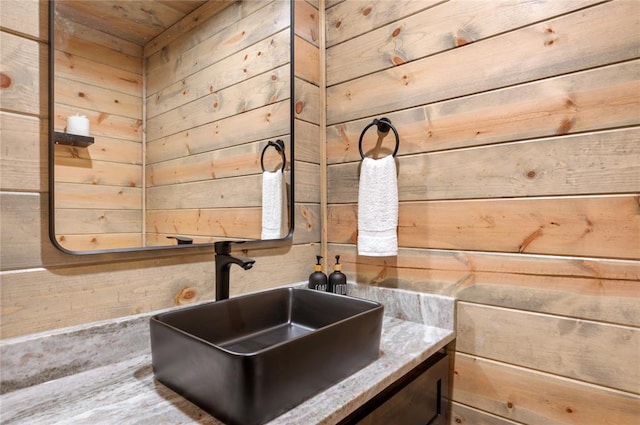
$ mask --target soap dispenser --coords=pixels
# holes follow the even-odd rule
[[[336,254],[336,263],[334,266],[334,270],[329,276],[328,281],[329,291],[337,294],[346,295],[347,293],[347,287],[346,276],[341,272],[342,266],[339,262],[340,256]]]
[[[324,257],[317,255],[317,262],[314,267],[314,271],[309,277],[308,288],[327,292],[327,276],[322,270],[321,259]]]

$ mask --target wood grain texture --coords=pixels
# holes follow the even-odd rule
[[[0,60],[2,64],[1,76],[2,80],[0,88],[0,106],[3,111],[28,114],[45,118],[48,112],[47,97],[48,72],[47,67],[48,55],[46,44],[1,31],[0,36],[0,43],[2,47],[0,51]]]
[[[456,402],[451,402],[451,419],[450,423],[454,424],[469,425],[516,425],[521,424],[521,422],[517,422],[494,415]]]
[[[4,191],[30,191],[34,192],[45,191],[48,185],[48,179],[47,160],[48,122],[40,118],[25,115],[6,112],[0,112],[0,124],[2,135],[2,154],[0,158],[0,189]]]
[[[398,245],[406,247],[545,254],[636,259],[640,259],[640,246],[637,241],[640,230],[640,216],[638,212],[639,194],[633,195],[587,197],[565,197],[518,199],[497,199],[482,201],[458,201],[404,202],[399,204]],[[333,224],[328,233],[329,242],[342,243],[356,243],[356,235],[358,206],[353,204],[337,204],[328,206],[329,218]]]
[[[401,66],[365,76],[327,88],[327,124],[333,124],[389,111],[421,105],[503,87],[636,58],[640,35],[632,29],[640,25],[640,5],[636,2],[620,1],[597,6],[475,43],[450,51],[410,62]],[[465,76],[455,80],[456,84],[451,84],[451,76]],[[505,49],[504,46],[518,45],[518,49]],[[615,34],[615,37],[601,37],[600,34]]]
[[[639,396],[560,377],[534,370],[522,368],[456,352],[454,360],[453,387],[453,396],[456,401],[494,413],[504,418],[528,424],[565,424],[586,425],[617,424],[631,425],[635,423],[640,411],[640,400]]]
[[[23,37],[30,38],[45,42],[48,40],[48,7],[42,7],[40,0],[4,0],[2,10],[0,14],[0,27],[4,30],[8,30],[15,33],[19,33]]]
[[[330,257],[340,254],[344,272],[349,278],[362,283],[447,295],[463,301],[529,311],[546,313],[631,326],[640,326],[640,316],[636,312],[640,294],[640,262],[535,256],[524,254],[494,254],[478,252],[448,251],[400,248],[399,256],[380,259],[357,256],[356,248],[351,245],[331,245],[329,247]]]
[[[185,105],[156,116],[147,120],[147,136],[150,141],[219,120],[273,103],[285,100],[290,98],[290,74],[289,65],[284,65],[265,74],[259,75],[246,81],[196,100]]]
[[[369,31],[383,25],[410,15],[437,4],[439,0],[400,0],[387,4],[379,4],[360,2],[328,2],[326,13],[327,46],[331,46],[355,36]]]
[[[640,394],[640,364],[636,361],[640,347],[640,329],[636,328],[521,311],[459,302],[457,306],[457,328],[456,351],[461,352],[534,369]]]
[[[294,64],[296,76],[304,80],[317,86],[319,85],[320,79],[319,50],[317,46],[297,36],[295,43],[295,64]]]
[[[288,101],[282,101],[226,118],[222,120],[183,131],[151,141],[147,141],[147,159],[149,163],[157,162],[209,151],[213,140],[216,147],[221,149],[267,138],[271,139],[288,133],[290,126],[289,116],[290,112]],[[251,122],[250,127],[245,124]]]
[[[640,124],[640,100],[636,94],[640,91],[640,61],[626,62],[497,90],[493,90],[465,97],[385,114],[398,129],[401,140],[399,155],[459,148],[516,140],[565,134],[636,125]],[[330,126],[327,131],[327,163],[335,163],[359,160],[358,141],[362,131],[371,121],[371,117]],[[365,149],[376,140],[368,134],[362,141]],[[385,148],[392,144],[391,136],[383,140]]]
[[[290,20],[288,5],[281,1],[275,1],[265,5],[261,2],[246,2],[252,7],[263,7],[254,13],[240,19],[218,32],[211,33],[206,37],[195,40],[200,42],[192,47],[188,43],[186,48],[182,46],[185,36],[175,41],[158,52],[148,57],[146,64],[147,88],[148,93],[154,93],[171,83],[201,70],[223,58],[247,48],[268,36],[276,33],[289,26]]]
[[[311,4],[307,1],[296,1],[294,8],[295,34],[310,43],[318,47],[320,34],[318,5]]]
[[[599,0],[576,1],[572,0],[551,0],[535,2],[522,2],[510,0],[502,0],[487,2],[474,2],[455,0],[439,3],[432,7],[418,12],[384,26],[345,41],[327,50],[327,73],[332,77],[326,82],[330,86],[357,77],[400,65],[421,58],[476,42],[486,38],[522,27],[598,3]],[[356,25],[364,18],[352,11],[350,15],[345,15],[341,23],[341,28]]]
[[[320,124],[320,91],[318,87],[301,79],[296,78],[295,83],[294,115],[296,119],[306,121],[315,124]]]
[[[637,142],[639,133],[638,128],[557,137],[494,145],[475,148],[423,154],[398,158],[398,188],[400,201],[448,199],[470,199],[508,197],[638,192],[640,185],[640,146]],[[330,166],[328,175],[329,203],[349,203],[357,201],[358,175],[358,162]]]
[[[198,255],[178,256],[140,261],[82,265],[47,269],[34,269],[19,273],[5,272],[1,274],[3,289],[0,293],[3,317],[0,334],[3,338],[67,326],[155,310],[175,305],[177,295],[186,287],[192,288],[195,294],[193,301],[212,299],[215,287],[213,253]],[[317,249],[315,245],[298,245],[276,250],[250,251],[243,254],[257,260],[251,272],[231,270],[231,293],[236,294],[270,288],[289,282],[304,280],[310,271],[298,265],[313,258]],[[275,276],[280,279],[265,279],[265,276]]]
[[[193,101],[220,91],[233,85],[289,63],[290,59],[290,48],[289,31],[285,29],[230,56],[226,57],[195,73],[178,80],[171,81],[171,84],[155,92],[149,93],[147,100],[147,116],[152,117]]]

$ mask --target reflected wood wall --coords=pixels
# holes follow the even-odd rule
[[[55,145],[56,234],[58,242],[67,249],[76,250],[107,249],[114,247],[134,247],[142,245],[143,217],[143,171],[142,167],[143,105],[142,47],[131,42],[97,30],[75,19],[74,13],[65,14],[56,15],[55,89],[54,131],[66,132],[67,117],[76,114],[86,115],[90,122],[90,131],[96,142],[85,148],[61,145]]]
[[[328,242],[331,255],[340,254],[347,276],[362,283],[457,296],[457,340],[453,348],[452,424],[633,424],[640,415],[640,242],[639,194],[640,190],[640,3],[633,1],[425,1],[363,2],[327,1],[327,80]],[[399,256],[383,258],[357,256],[358,136],[373,117],[389,117],[399,130]]]
[[[2,155],[0,161],[0,337],[6,338],[129,315],[213,298],[215,285],[212,247],[146,253],[142,252],[81,256],[66,255],[54,248],[48,238],[47,116],[48,3],[35,0],[4,0],[0,9],[1,74],[0,113]],[[300,112],[301,119],[296,120],[296,228],[294,240],[290,246],[275,250],[257,250],[243,253],[258,260],[251,271],[232,270],[232,293],[237,294],[304,280],[312,270],[313,261],[319,250],[319,150],[318,141],[319,123],[310,112],[315,109],[310,106]],[[317,86],[299,77],[295,84],[305,85],[298,101],[305,102],[317,98]],[[317,21],[307,20],[305,26],[296,29],[297,38],[311,39],[318,32]],[[148,49],[162,49],[161,44]]]

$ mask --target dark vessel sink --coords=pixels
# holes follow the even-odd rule
[[[159,381],[226,423],[248,425],[265,423],[369,364],[378,357],[382,325],[383,305],[375,302],[306,289],[282,288],[186,308],[156,315],[150,321],[152,358],[154,374]]]

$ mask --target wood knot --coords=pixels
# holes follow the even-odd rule
[[[395,29],[392,34],[392,37],[396,37],[400,34],[401,30],[401,28],[399,27]]]
[[[12,84],[12,80],[10,76],[4,73],[0,73],[0,88],[5,89],[9,88]]]
[[[528,178],[535,178],[536,176],[536,172],[532,170],[528,172],[527,175]]]
[[[86,94],[83,92],[78,92],[78,97],[84,98],[85,96],[86,98]]]
[[[571,414],[572,412],[573,414],[573,409],[571,407],[567,407],[565,410],[566,412]]]
[[[368,16],[371,12],[373,7],[369,6],[362,10],[362,15],[364,16]]]
[[[295,110],[296,114],[300,114],[303,112],[304,108],[304,102],[302,101],[297,101],[295,105]]]
[[[190,287],[185,287],[178,292],[174,298],[175,305],[181,305],[188,304],[194,302],[197,294],[197,292],[194,288]]]
[[[463,37],[455,37],[455,46],[458,47],[463,46],[470,43],[471,41]]]
[[[341,20],[338,20],[335,24],[335,28],[340,28],[341,24]]]
[[[513,403],[509,401],[507,403],[507,407],[510,409],[514,408],[513,407]]]

